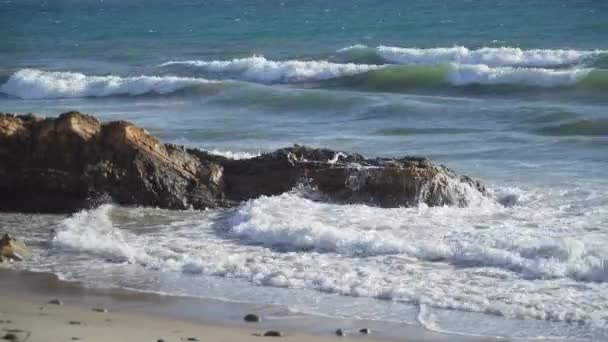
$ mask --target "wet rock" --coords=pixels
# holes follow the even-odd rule
[[[69,321],[69,325],[81,325],[83,324],[79,321]]]
[[[0,114],[0,208],[7,210],[61,212],[82,209],[109,200],[122,204],[138,205],[177,209],[215,207],[221,203],[221,194],[215,181],[221,180],[217,173],[222,171],[215,165],[205,165],[197,158],[174,146],[162,144],[145,130],[125,121],[102,123],[94,117],[76,112],[69,112],[54,118],[39,118]]]
[[[93,308],[92,311],[102,313],[107,313],[108,311],[107,309],[103,308]]]
[[[24,243],[13,238],[8,234],[4,234],[0,240],[0,259],[4,260],[15,261],[21,261],[30,257],[31,253],[29,249]]]
[[[228,160],[222,163],[224,170],[224,179],[227,199],[235,201],[243,201],[263,195],[275,195],[288,191],[300,183],[307,183],[330,201],[345,203],[360,203],[388,207],[413,206],[424,203],[430,206],[452,205],[465,206],[469,204],[471,197],[489,197],[489,194],[482,184],[467,177],[458,176],[451,170],[443,166],[434,165],[427,158],[409,157],[395,159],[381,158],[367,159],[357,154],[351,154],[323,149],[316,149],[295,145],[294,147],[286,148],[254,158],[245,160]]]
[[[341,337],[346,336],[346,334],[343,330],[339,328],[339,330],[338,328],[335,332],[336,335]]]
[[[280,331],[277,331],[271,330],[266,332],[265,332],[263,336],[266,337],[282,337],[283,335],[284,334]]]
[[[59,306],[63,305],[63,303],[60,299],[53,299],[49,301],[48,304],[57,305],[61,305]]]
[[[368,328],[363,328],[358,331],[362,334],[371,334],[371,330]]]
[[[199,338],[193,337],[189,337],[185,340],[188,341],[200,341]]]
[[[247,322],[253,323],[256,322],[260,322],[261,320],[261,319],[258,315],[252,314],[248,314],[244,316],[244,321]]]
[[[300,184],[306,184],[316,191],[322,199],[343,203],[361,203],[386,207],[411,206],[423,203],[432,206],[448,205],[467,206],[473,197],[490,196],[482,184],[467,177],[459,176],[444,166],[432,164],[428,159],[415,157],[395,158],[366,158],[358,154],[311,148],[296,145],[250,159],[234,160],[193,149],[162,143],[145,130],[125,121],[102,123],[95,117],[77,112],[69,112],[54,118],[42,118],[32,115],[21,116],[0,113],[0,210],[47,212],[70,212],[108,201],[128,205],[148,206],[173,209],[199,209],[232,206],[238,205],[242,201],[265,195],[276,195],[289,191]]]
[[[19,329],[7,329],[5,334],[2,337],[3,341],[4,340],[16,342],[25,341],[29,338],[31,332]]]
[[[4,341],[5,340],[14,341],[19,341],[19,339],[17,335],[13,333],[8,333],[3,336]]]

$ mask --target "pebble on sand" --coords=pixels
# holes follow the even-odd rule
[[[103,308],[93,308],[92,311],[103,313],[107,313],[108,311],[107,309]]]
[[[260,322],[261,320],[259,316],[254,314],[248,314],[244,316],[244,321],[249,322]]]
[[[63,305],[63,302],[61,300],[57,299],[53,299],[49,301],[48,304],[57,305]]]
[[[280,331],[275,331],[271,330],[264,333],[264,336],[267,337],[282,337],[283,335],[284,334]]]
[[[80,325],[83,324],[79,321],[69,321],[69,324],[72,325]]]
[[[346,336],[346,333],[340,328],[336,330],[335,333],[338,336]]]
[[[18,338],[16,334],[12,333],[8,333],[3,336],[4,341],[5,340],[14,341],[18,341]]]
[[[371,330],[368,328],[363,328],[358,331],[362,334],[371,334]]]

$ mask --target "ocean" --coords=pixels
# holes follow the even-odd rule
[[[466,335],[499,336],[515,339],[555,339],[593,341],[608,340],[608,28],[608,0],[433,0],[421,1],[343,0],[0,0],[0,111],[52,115],[75,109],[107,120],[130,120],[166,142],[192,146],[234,158],[246,158],[296,143],[375,156],[424,156],[484,182],[498,200],[476,199],[468,208],[419,206],[387,209],[358,205],[342,205],[312,201],[297,189],[278,196],[253,199],[233,209],[182,211],[104,205],[72,215],[0,213],[0,228],[21,238],[35,250],[33,259],[17,266],[100,287],[116,287],[167,294],[283,306],[292,312],[419,325],[428,330]]]

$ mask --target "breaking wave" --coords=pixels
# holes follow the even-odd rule
[[[90,76],[75,72],[52,72],[34,69],[23,69],[14,73],[0,88],[0,92],[21,98],[28,99],[85,97],[101,97],[117,95],[169,94],[187,88],[209,86],[217,82],[204,79],[168,76],[141,76],[131,77],[109,76]]]
[[[573,87],[589,90],[602,91],[608,88],[608,71],[586,68],[553,69],[518,67],[490,67],[486,65],[468,65],[454,64],[433,66],[421,65],[363,65],[322,62],[272,62],[262,59],[268,63],[263,66],[238,62],[238,67],[229,62],[207,65],[205,61],[174,62],[165,65],[182,65],[174,63],[186,63],[190,67],[207,69],[209,65],[214,65],[214,70],[225,70],[228,74],[221,72],[209,76],[221,79],[225,78],[260,83],[297,83],[314,82],[316,86],[388,91],[477,86],[507,86],[517,88],[544,88]],[[199,77],[167,76],[138,76],[132,77],[87,75],[75,72],[53,72],[34,69],[23,69],[14,73],[0,88],[1,93],[24,99],[62,98],[153,95],[164,95],[187,91],[196,94],[213,94],[227,85],[229,81],[213,80]],[[277,103],[276,96],[271,96],[273,103]],[[240,95],[246,100],[245,94]]]
[[[489,202],[472,208],[426,207],[384,209],[360,205],[338,205],[311,201],[294,192],[251,200],[234,210],[199,213],[166,227],[161,221],[150,233],[134,233],[120,224],[139,217],[149,217],[149,209],[116,207],[108,205],[79,213],[60,222],[53,244],[54,248],[92,255],[91,263],[100,263],[96,256],[112,263],[129,262],[149,270],[241,279],[260,286],[299,288],[356,297],[369,297],[428,306],[434,308],[476,312],[493,315],[604,326],[608,324],[599,314],[608,312],[608,305],[602,300],[604,284],[608,282],[607,253],[600,243],[585,235],[559,234],[560,227],[594,226],[604,219],[605,212],[596,212],[598,217],[576,216],[566,223],[557,210],[535,207],[553,199],[554,194],[534,195],[514,188],[504,193],[521,198],[516,207],[507,208]],[[522,228],[523,221],[555,228],[554,234]],[[583,296],[586,300],[564,301],[559,298]]]
[[[179,66],[193,68],[200,68],[207,72],[216,76],[225,77],[233,77],[248,81],[267,83],[291,83],[317,81],[324,80],[357,74],[380,68],[381,66],[349,63],[334,63],[326,61],[301,61],[297,60],[279,61],[268,60],[261,56],[254,56],[250,57],[223,61],[219,60],[209,61],[200,60],[180,61],[171,61],[161,64],[161,67],[174,67]]]
[[[591,61],[596,57],[606,54],[606,51],[598,50],[539,49],[524,50],[519,48],[507,47],[494,48],[489,46],[477,49],[471,49],[462,46],[430,48],[426,49],[380,46],[374,48],[358,44],[337,51],[357,63],[394,64],[404,64],[435,65],[452,63],[465,64],[482,64],[491,67],[502,67],[506,66],[521,67],[536,67],[547,68],[569,66]]]

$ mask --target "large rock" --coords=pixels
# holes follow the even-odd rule
[[[427,158],[409,157],[394,159],[383,158],[367,159],[358,154],[350,154],[324,149],[313,149],[297,145],[290,148],[286,148],[248,160],[228,160],[223,162],[226,194],[227,198],[234,201],[240,201],[264,195],[275,195],[288,191],[300,183],[310,184],[329,200],[344,203],[363,203],[386,207],[412,206],[422,203],[432,206],[449,205],[467,206],[470,199],[489,195],[481,183],[465,176],[458,176],[447,167],[434,165]]]
[[[364,203],[388,207],[416,205],[421,202],[431,205],[467,205],[471,191],[483,197],[487,193],[481,184],[466,177],[460,177],[445,167],[434,165],[424,158],[367,159],[357,154],[347,154],[324,149],[313,149],[296,145],[247,160],[233,160],[198,150],[160,143],[157,139],[144,130],[124,121],[102,123],[94,117],[76,112],[69,112],[54,118],[42,118],[32,115],[20,116],[0,113],[0,209],[26,211],[70,211],[93,205],[100,200],[111,200],[119,204],[149,206],[175,209],[220,207],[236,205],[241,201],[264,195],[276,195],[290,190],[299,184],[308,184],[329,200],[346,203]]]
[[[0,240],[0,262],[7,260],[12,260],[21,261],[30,257],[31,253],[25,244],[13,238],[9,234],[4,234]]]

